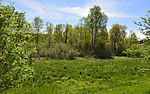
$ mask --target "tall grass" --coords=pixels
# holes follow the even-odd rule
[[[149,80],[150,76],[150,64],[148,63],[142,62],[142,59],[138,58],[115,57],[114,59],[98,59],[88,58],[90,59],[79,58],[76,60],[50,60],[42,59],[35,64],[34,67],[36,71],[35,77],[32,86],[27,86],[27,87],[11,89],[3,92],[3,93],[12,94],[149,94],[150,92],[149,88],[150,86]]]

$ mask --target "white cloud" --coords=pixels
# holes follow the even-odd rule
[[[23,6],[24,8],[25,6],[26,12],[26,16],[32,17],[39,16],[42,18],[53,19],[61,19],[62,17],[62,15],[57,7],[51,6],[47,6],[43,5],[36,1],[32,0],[18,0],[18,2],[20,2]]]
[[[89,9],[88,11],[89,7],[88,9],[79,7],[64,7],[66,8],[61,8],[59,9],[65,12],[71,13],[82,17],[85,16],[89,15],[88,14]]]
[[[83,7],[66,7],[68,6],[61,8],[59,6],[52,4],[45,4],[47,5],[42,4],[39,2],[35,0],[15,0],[21,3],[22,6],[29,10],[26,11],[27,16],[33,17],[38,16],[42,17],[40,18],[57,19],[63,19],[65,18],[67,20],[76,20],[80,18],[77,16],[84,17],[82,16],[86,17],[88,14],[90,10],[90,8],[94,6],[95,5],[96,5],[100,6],[103,12],[105,12],[105,13],[108,17],[119,18],[130,18],[134,16],[130,16],[121,12],[120,11],[117,6],[118,4],[119,3],[115,1],[117,0],[88,0]],[[70,16],[70,15],[74,15],[75,16]]]
[[[141,39],[145,38],[147,37],[138,30],[135,31],[135,32],[138,38]]]
[[[87,16],[90,10],[90,8],[91,8],[95,5],[96,5],[100,6],[103,12],[105,12],[105,13],[108,17],[119,18],[130,18],[135,16],[130,16],[121,12],[120,12],[119,8],[115,7],[118,5],[118,1],[117,3],[116,0],[89,0],[87,4],[86,3],[84,7],[66,7],[61,9],[62,11],[74,14],[82,17],[85,16],[83,17]]]
[[[127,36],[131,35],[130,34],[130,31],[132,31],[136,33],[136,37],[137,35],[138,39],[142,39],[147,37],[139,31],[141,30],[136,29],[132,29],[129,31],[128,29],[127,32]]]
[[[23,3],[26,8],[29,8],[37,12],[40,12],[41,14],[45,14],[45,11],[43,6],[38,3],[31,0],[18,0],[20,3],[21,1],[22,5]]]

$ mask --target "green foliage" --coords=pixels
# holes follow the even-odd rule
[[[48,53],[51,58],[60,59],[72,59],[76,58],[79,54],[79,52],[71,47],[72,46],[62,43],[56,43],[50,48],[49,53]]]
[[[143,52],[144,56],[143,54],[144,58],[144,61],[148,63],[150,62],[150,46],[145,46]]]
[[[0,92],[4,90],[5,89],[12,87],[19,87],[24,85],[33,78],[33,73],[34,71],[32,67],[33,60],[32,57],[32,51],[30,52],[25,49],[25,46],[29,44],[30,39],[32,36],[26,32],[24,32],[20,31],[24,28],[30,27],[29,22],[28,24],[25,20],[24,13],[21,13],[17,12],[13,6],[8,6],[0,5],[0,45],[0,85]]]
[[[146,59],[147,58],[148,59],[150,52],[150,46],[143,45],[137,44],[133,44],[131,47],[126,49],[126,51],[124,51],[124,55],[125,54],[129,57],[134,57],[145,58]]]
[[[99,58],[104,58],[102,59],[110,58],[114,55],[113,54],[109,45],[104,45],[100,44],[102,45],[98,44],[100,45],[96,48],[95,47],[95,51],[94,52],[96,56],[94,57]]]
[[[35,38],[36,46],[37,54],[36,52],[38,59],[40,59],[39,46],[39,35],[41,32],[40,31],[42,28],[43,24],[43,20],[39,17],[35,17],[34,20],[34,22],[32,23],[34,34],[35,32]]]
[[[134,23],[139,26],[139,28],[141,31],[146,37],[144,40],[145,43],[143,43],[147,45],[146,47],[145,45],[144,52],[144,59],[146,62],[150,62],[150,46],[149,48],[150,40],[150,14],[149,16],[150,12],[149,10],[148,13],[146,16],[147,17],[141,17],[141,20],[143,21],[137,22]]]
[[[138,42],[139,44],[138,39],[136,35],[135,32],[132,32],[131,30],[130,41],[130,46],[133,44],[138,44]]]
[[[90,12],[87,18],[89,21],[87,21],[88,24],[90,28],[91,36],[92,40],[91,38],[92,42],[92,47],[95,48],[96,46],[97,41],[98,43],[98,36],[97,38],[98,33],[104,31],[102,30],[106,28],[107,20],[108,22],[108,18],[102,11],[101,13],[101,8],[98,6],[94,6],[94,8],[92,8],[91,7]]]
[[[65,26],[63,24],[59,24],[57,25],[56,26],[54,32],[54,37],[55,35],[54,39],[55,37],[55,42],[59,43],[63,41],[63,36],[62,38],[63,31]]]
[[[121,25],[117,24],[113,25],[112,29],[110,29],[109,33],[110,33],[109,37],[110,35],[110,42],[112,51],[116,54],[114,55],[121,55],[123,51],[125,48],[124,49],[125,45],[126,30],[125,32],[126,29],[126,26]]]
[[[141,17],[141,20],[143,21],[139,22],[135,22],[136,25],[138,25],[140,30],[141,30],[143,34],[147,36],[148,39],[150,39],[150,31],[149,33],[150,29],[150,11],[148,11],[148,15],[147,13],[146,17]]]
[[[135,24],[139,26],[139,28],[141,31],[146,37],[144,40],[145,44],[146,42],[148,46],[150,43],[150,11],[148,11],[148,13],[145,17],[141,17],[141,20],[143,21],[135,22]]]
[[[51,48],[50,47],[52,43],[51,44],[52,40],[52,36],[53,26],[53,24],[48,22],[46,23],[46,27],[47,31],[46,29],[48,36],[48,43],[46,44],[48,44],[47,48]]]
[[[125,54],[129,57],[143,57],[143,46],[139,44],[133,44],[131,47],[126,49],[126,51],[124,51],[124,55]]]
[[[84,18],[81,19],[79,24],[74,27],[72,25],[66,24],[67,25],[61,24],[57,24],[54,28],[53,25],[50,23],[46,23],[46,30],[45,28],[46,33],[45,34],[41,33],[41,34],[36,33],[35,36],[36,36],[35,41],[36,39],[37,55],[36,53],[35,57],[49,57],[49,48],[52,48],[52,45],[55,45],[55,43],[64,43],[71,46],[79,51],[81,57],[91,57],[106,58],[111,57],[111,52],[108,39],[108,33],[106,28],[107,20],[108,22],[108,18],[102,11],[101,13],[101,8],[98,6],[94,6],[94,8],[91,8],[88,17]],[[34,24],[35,24],[35,22],[39,24],[34,25],[33,26],[36,32],[42,28],[37,29],[38,27],[42,26],[40,22],[34,20]],[[36,26],[36,25],[40,25],[40,26]]]
[[[148,63],[150,62],[150,54],[149,54],[144,57],[144,61]]]

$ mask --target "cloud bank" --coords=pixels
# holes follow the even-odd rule
[[[87,2],[85,2],[85,4],[81,7],[82,6],[72,7],[68,7],[67,5],[64,7],[60,7],[56,5],[58,4],[49,3],[52,1],[48,1],[46,2],[50,4],[45,4],[41,3],[42,1],[41,2],[36,0],[16,0],[21,3],[21,6],[22,4],[24,8],[29,9],[26,12],[27,16],[31,17],[38,16],[36,15],[43,17],[41,18],[56,19],[60,19],[73,20],[77,20],[81,18],[82,17],[86,17],[88,15],[90,8],[91,8],[95,5],[96,5],[100,6],[103,12],[110,18],[110,17],[115,18],[129,18],[134,17],[127,14],[123,13],[119,10],[119,7],[117,7],[118,2],[115,0],[87,0]]]

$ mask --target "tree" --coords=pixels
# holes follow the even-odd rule
[[[21,13],[17,12],[13,6],[7,6],[0,4],[0,19],[1,17],[0,24],[0,64],[0,81],[1,79],[0,86],[0,93],[4,90],[13,87],[19,87],[24,85],[28,83],[33,77],[34,70],[32,66],[33,62],[32,55],[32,51],[30,52],[26,50],[25,51],[25,46],[30,44],[29,43],[29,42],[32,36],[26,31],[27,32],[21,32],[22,28],[25,28],[30,26],[28,22],[25,19],[24,13]]]
[[[136,35],[135,32],[131,31],[130,40],[130,46],[134,44],[138,44],[138,42],[139,44],[138,39]]]
[[[80,27],[81,26],[77,25],[74,27],[74,31],[75,35],[74,38],[76,39],[75,43],[76,41],[76,47],[79,48],[80,48],[81,44],[80,40],[81,42],[81,32]]]
[[[149,14],[146,15],[146,17],[141,17],[141,20],[143,21],[139,22],[135,22],[135,24],[139,26],[139,28],[141,31],[146,37],[145,42],[147,46],[148,44],[147,49],[148,47],[147,51],[148,50],[146,54],[144,54],[145,61],[148,62],[150,61],[150,53],[149,49],[150,41],[150,9],[148,12]]]
[[[122,25],[116,24],[114,26],[113,24],[112,30],[111,28],[109,32],[110,38],[111,48],[116,55],[120,55],[122,52],[124,48],[125,39],[126,35],[126,31],[125,31],[127,27]]]
[[[94,49],[96,44],[97,38],[97,33],[101,31],[102,31],[103,28],[106,28],[107,20],[108,22],[108,18],[102,11],[101,13],[101,8],[98,6],[93,6],[95,7],[90,9],[90,15],[89,13],[88,18],[90,22],[91,32],[92,40],[92,44],[94,47]],[[94,38],[94,43],[93,40],[93,36]],[[94,30],[94,34],[93,32]]]
[[[87,33],[89,29],[89,22],[87,18],[83,18],[84,20],[84,24],[85,22],[84,27],[84,34],[85,44],[84,42],[86,48],[87,46]]]
[[[42,28],[43,24],[43,20],[39,17],[35,17],[33,23],[32,24],[34,33],[35,31],[36,37],[35,38],[36,42],[36,46],[38,58],[38,61],[40,59],[39,48],[39,35],[40,31]]]
[[[74,41],[75,38],[74,37],[74,32],[72,26],[71,24],[70,27],[68,34],[68,45],[69,43],[72,47],[75,42]]]
[[[55,42],[59,43],[58,42],[60,43],[61,42],[63,41],[63,35],[62,37],[65,26],[64,24],[59,24],[57,25],[56,26],[54,32]]]
[[[67,24],[65,28],[64,37],[65,35],[65,44],[67,44],[68,40],[68,34],[72,27],[71,25]]]
[[[53,28],[53,24],[48,22],[47,21],[46,25],[48,37],[48,50],[50,48],[52,37]]]
[[[83,19],[84,18],[80,19],[79,31],[79,35],[80,39],[79,47],[82,48],[81,46],[82,46],[84,39],[84,34],[83,30],[84,32],[83,23]]]
[[[149,43],[150,43],[150,11],[148,11],[149,14],[146,15],[146,17],[141,17],[141,20],[143,21],[139,22],[135,22],[135,24],[139,26],[140,31],[146,36],[148,44]]]

